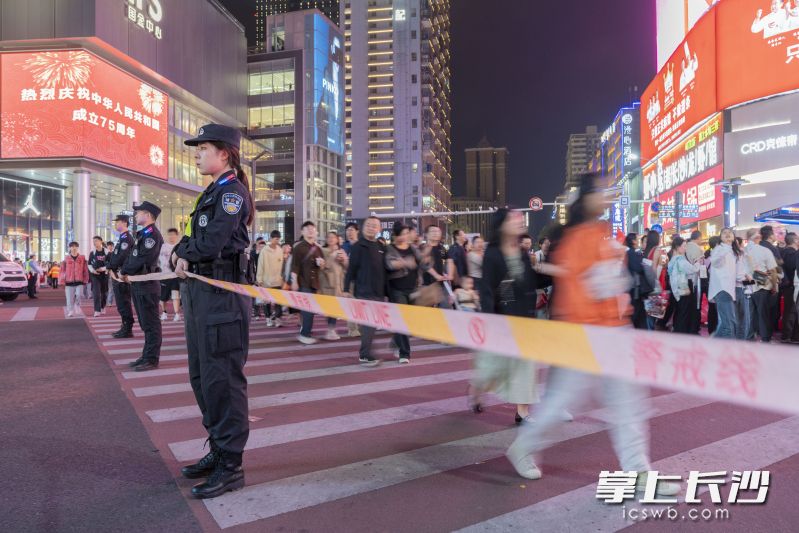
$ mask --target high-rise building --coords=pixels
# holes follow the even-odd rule
[[[348,217],[361,218],[373,213],[440,211],[449,209],[451,199],[450,74],[449,41],[450,37],[449,0],[345,0],[341,2],[345,38],[346,172],[346,204]]]
[[[340,13],[339,0],[256,0],[256,47],[261,48],[266,41],[266,17],[274,15],[284,14],[289,12],[313,9],[317,9],[323,13],[338,26]]]
[[[585,133],[571,134],[567,145],[566,166],[566,177],[565,190],[568,191],[573,187],[579,186],[579,175],[588,172],[589,164],[600,145],[601,140],[601,136],[596,125],[586,127]]]
[[[485,136],[475,148],[469,148],[465,149],[466,161],[466,197],[490,202],[499,206],[507,206],[508,152],[507,148],[494,148]]]
[[[248,55],[248,135],[270,149],[272,153],[256,162],[254,189],[257,212],[255,233],[265,234],[274,229],[280,230],[288,242],[299,237],[300,225],[307,220],[315,222],[320,232],[341,229],[344,220],[343,199],[344,123],[343,37],[338,27],[318,10],[307,10],[266,17],[266,42],[270,43],[265,51]]]

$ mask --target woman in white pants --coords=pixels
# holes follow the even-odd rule
[[[610,233],[609,225],[598,220],[605,210],[605,199],[595,174],[583,175],[578,200],[570,207],[569,222],[553,253],[553,262],[557,270],[552,313],[554,319],[598,326],[623,327],[629,323],[629,279],[625,278],[623,263],[624,249],[606,238]],[[648,406],[646,388],[616,379],[604,378],[601,383],[603,404],[612,412],[611,440],[623,471],[638,471],[637,486],[645,488],[649,463]],[[552,445],[551,432],[560,421],[563,410],[583,396],[591,379],[587,374],[555,367],[550,372],[546,393],[534,419],[523,424],[516,439],[507,451],[507,456],[520,476],[530,479],[539,479],[542,475],[532,456]],[[675,495],[679,490],[679,485],[661,482],[657,488],[658,495]]]

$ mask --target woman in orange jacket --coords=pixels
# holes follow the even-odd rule
[[[598,326],[619,327],[628,326],[630,281],[624,262],[624,248],[612,239],[609,225],[599,220],[607,206],[605,196],[600,187],[598,175],[588,174],[582,177],[579,196],[570,209],[568,223],[552,254],[556,270],[552,309],[554,319]],[[601,384],[605,406],[614,413],[610,436],[623,471],[638,471],[637,488],[644,489],[650,468],[648,426],[646,419],[648,408],[646,388],[614,378],[603,378]],[[550,445],[549,434],[560,421],[562,411],[584,395],[591,379],[587,374],[562,368],[553,368],[550,372],[545,397],[532,422],[523,424],[516,439],[508,450],[507,456],[521,477],[538,480],[542,474],[532,456]],[[677,484],[660,482],[656,492],[661,495],[674,495],[680,490]]]

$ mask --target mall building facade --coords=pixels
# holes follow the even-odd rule
[[[247,72],[247,135],[268,150],[268,157],[257,159],[254,192],[257,211],[255,233],[266,236],[273,230],[280,230],[284,241],[289,242],[299,239],[301,225],[306,221],[313,221],[322,236],[327,231],[344,229],[344,145],[345,123],[343,35],[337,26],[319,10],[312,9],[268,16],[264,18],[265,40],[248,58]]]
[[[93,236],[114,239],[112,220],[117,213],[131,209],[133,203],[148,200],[163,208],[158,226],[184,228],[196,197],[205,185],[195,166],[192,151],[182,143],[208,121],[245,128],[247,123],[247,45],[243,27],[215,0],[0,0],[0,113],[0,247],[13,258],[36,252],[43,261],[61,259],[68,241],[76,240],[87,253]],[[248,169],[257,155],[262,160],[272,157],[270,149],[245,138],[242,145],[242,162]]]

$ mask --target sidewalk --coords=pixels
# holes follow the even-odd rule
[[[0,354],[3,370],[0,376],[0,445],[6,485],[0,507],[6,531],[197,531],[200,527],[118,383],[83,320],[50,320],[0,324],[3,348]]]

